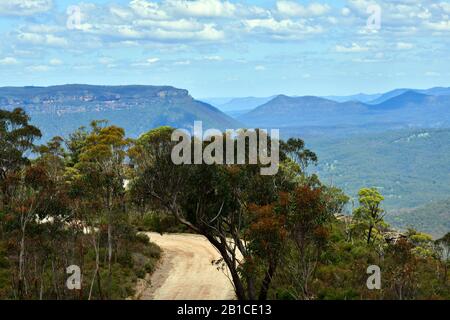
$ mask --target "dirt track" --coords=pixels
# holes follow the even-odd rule
[[[163,251],[163,256],[157,269],[150,279],[151,287],[141,287],[138,294],[137,298],[143,300],[182,300],[186,299],[197,300],[229,300],[235,297],[233,286],[223,271],[218,271],[216,267],[210,262],[217,259],[221,256],[217,251],[204,237],[190,234],[166,234],[162,236],[156,233],[146,233],[152,242],[156,243]]]

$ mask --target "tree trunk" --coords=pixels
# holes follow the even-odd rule
[[[100,265],[99,248],[97,247],[97,243],[95,239],[95,233],[93,236],[93,243],[96,256],[96,269],[95,269],[91,283],[88,299],[89,300],[93,299],[92,298],[93,289],[96,278],[97,278],[97,282],[100,298],[102,299],[101,281],[100,277],[99,268],[100,270]]]
[[[235,261],[232,261],[229,256],[226,248],[223,244],[216,240],[213,236],[203,233],[203,234],[218,251],[219,251],[231,274],[236,294],[238,300],[247,300],[243,283],[238,273],[236,268]]]
[[[371,237],[373,226],[374,225],[370,225],[368,234],[367,243],[368,244],[370,244]]]
[[[269,264],[269,267],[263,280],[259,296],[259,300],[266,300],[267,298],[267,296],[268,290],[274,274],[276,270],[277,265],[275,262]]]
[[[112,232],[111,221],[109,217],[108,230],[108,295],[109,299],[111,297],[112,281]]]
[[[18,287],[18,291],[19,299],[22,299],[24,295],[24,281],[25,283],[24,276],[24,268],[25,260],[24,262],[25,256],[25,237],[26,227],[24,224],[21,229],[20,251],[19,252],[19,266]]]
[[[112,204],[111,202],[112,192],[109,191],[108,194],[108,298],[111,298],[112,282]]]

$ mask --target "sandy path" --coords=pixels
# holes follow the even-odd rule
[[[227,300],[234,299],[235,296],[232,284],[224,273],[211,264],[211,261],[217,259],[221,256],[216,249],[202,236],[189,234],[166,234],[162,236],[157,233],[146,233],[152,242],[156,243],[163,251],[163,256],[157,269],[150,278],[151,286],[142,290],[138,298],[142,300],[183,300],[187,299],[194,300]]]

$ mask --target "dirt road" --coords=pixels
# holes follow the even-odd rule
[[[162,236],[156,233],[146,233],[152,242],[156,243],[163,251],[163,256],[157,269],[150,278],[151,287],[143,287],[139,290],[137,298],[143,300],[182,300],[186,299],[197,300],[209,300],[234,299],[235,296],[232,284],[223,271],[218,271],[216,267],[210,262],[217,259],[221,256],[218,252],[204,237],[190,234],[166,234]]]

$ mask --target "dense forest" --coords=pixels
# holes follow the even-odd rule
[[[322,180],[340,187],[356,202],[358,190],[364,185],[375,186],[382,192],[385,198],[385,207],[389,212],[386,218],[388,222],[397,228],[405,229],[412,227],[431,234],[435,238],[441,237],[450,230],[450,208],[448,199],[450,195],[450,175],[446,169],[450,160],[450,149],[446,143],[450,138],[450,129],[413,129],[390,131],[368,134],[355,134],[344,137],[337,137],[332,134],[321,137],[304,135],[307,145],[316,152],[321,162],[310,171],[317,173]]]
[[[0,112],[0,299],[124,299],[133,297],[137,280],[153,272],[161,252],[140,230],[149,230],[161,232],[180,231],[201,234],[220,252],[221,258],[214,263],[220,273],[228,270],[238,300],[294,299],[450,299],[450,233],[437,240],[412,228],[402,234],[391,228],[386,221],[383,195],[373,186],[361,187],[352,215],[341,215],[350,198],[342,190],[324,183],[307,169],[321,160],[299,138],[280,142],[280,163],[278,173],[271,176],[260,175],[261,163],[241,165],[223,164],[175,165],[170,155],[176,143],[171,138],[174,128],[160,127],[143,134],[137,139],[128,139],[123,129],[103,121],[93,121],[88,128],[80,128],[65,138],[55,137],[44,145],[36,145],[43,133],[31,124],[28,115],[21,109]],[[67,267],[79,266],[82,275],[81,288],[70,291],[66,284]],[[381,288],[374,289],[367,285],[369,266],[378,266],[381,271]],[[212,142],[202,141],[205,148]]]

